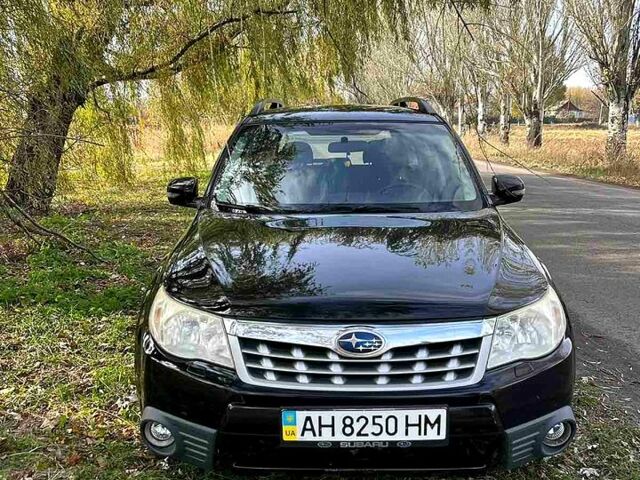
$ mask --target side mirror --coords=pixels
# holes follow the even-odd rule
[[[183,206],[195,208],[199,206],[198,197],[198,179],[193,177],[184,177],[171,180],[167,187],[167,195],[169,203],[173,205]]]
[[[520,177],[512,175],[494,175],[492,179],[492,191],[491,198],[494,206],[503,205],[520,201],[524,197],[525,191],[525,187],[524,183]]]

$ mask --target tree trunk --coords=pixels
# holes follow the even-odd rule
[[[450,125],[453,118],[453,114],[455,106],[447,105],[448,106],[443,106],[440,113],[444,120]]]
[[[484,136],[486,133],[486,111],[485,92],[483,88],[478,88],[477,93],[477,128],[478,134]]]
[[[509,95],[504,94],[501,96],[500,109],[499,132],[500,143],[507,145],[509,144],[510,131],[511,111],[511,100]]]
[[[21,138],[10,162],[6,191],[17,204],[29,212],[44,213],[48,210],[55,192],[59,166],[69,128],[75,111],[85,101],[80,95],[66,91],[61,91],[54,86],[42,93],[34,95],[29,99],[26,121],[20,134]]]
[[[535,107],[525,114],[525,122],[527,126],[527,146],[530,148],[538,148],[542,146],[542,116],[540,110],[536,107]]]
[[[598,122],[599,125],[602,125],[603,123],[603,112],[604,106],[601,102],[600,106]]]
[[[626,153],[629,106],[629,102],[626,93],[617,94],[617,98],[609,98],[608,134],[606,146],[606,156],[609,162],[615,162],[621,159]]]
[[[463,133],[464,126],[466,122],[465,115],[465,111],[463,103],[460,101],[458,105],[458,136],[462,136],[464,132]]]

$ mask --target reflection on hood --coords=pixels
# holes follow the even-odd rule
[[[331,321],[358,320],[384,321],[397,320],[437,320],[487,317],[506,312],[535,301],[547,289],[547,279],[528,250],[491,209],[476,212],[433,215],[326,215],[259,218],[203,211],[171,257],[164,279],[168,292],[180,300],[220,314],[252,318]]]

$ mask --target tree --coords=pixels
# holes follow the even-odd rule
[[[527,128],[527,143],[529,147],[538,147],[542,145],[542,126],[545,105],[549,98],[580,65],[581,59],[579,44],[575,37],[571,23],[567,21],[563,13],[563,4],[556,0],[500,0],[486,16],[486,26],[491,32],[491,42],[486,46],[493,55],[493,59],[485,64],[485,68],[492,74],[509,93],[511,98],[523,115]]]
[[[509,93],[504,92],[500,95],[499,118],[499,137],[501,144],[508,145],[510,141],[511,111],[512,107],[511,98]]]
[[[486,114],[489,104],[489,94],[496,96],[499,102],[499,137],[502,143],[508,144],[509,140],[511,115],[511,100],[509,92],[503,85],[506,81],[507,69],[503,68],[504,60],[496,61],[501,55],[507,58],[511,53],[508,48],[503,51],[498,51],[495,47],[495,31],[487,27],[492,23],[489,19],[494,11],[490,9],[486,11],[477,10],[464,17],[460,16],[460,20],[467,29],[467,44],[464,50],[464,57],[465,70],[469,72],[470,85],[476,100],[477,124],[477,133],[484,136],[486,132]]]
[[[467,76],[464,61],[467,33],[460,22],[455,10],[450,8],[443,8],[439,10],[426,9],[413,19],[412,28],[411,49],[414,56],[414,74],[417,79],[421,93],[430,99],[446,121],[452,122],[456,105],[463,104],[467,89]]]
[[[411,2],[403,0],[356,1],[352,2],[307,0],[183,0],[90,0],[79,2],[14,0],[0,3],[0,113],[7,122],[0,133],[0,153],[9,152],[6,192],[16,204],[32,212],[45,212],[54,196],[62,154],[68,146],[70,126],[79,108],[107,109],[112,114],[114,105],[127,105],[144,94],[133,84],[148,85],[151,81],[166,95],[163,107],[167,116],[173,119],[173,139],[184,140],[176,118],[193,120],[185,129],[198,132],[196,111],[206,111],[222,93],[242,84],[244,91],[242,102],[245,106],[257,96],[287,93],[289,97],[321,95],[328,84],[340,74],[348,77],[358,60],[385,27],[399,32],[407,17]],[[130,115],[128,108],[119,108],[123,116]],[[177,109],[186,112],[183,117],[175,114]]]
[[[477,29],[472,33],[469,27],[465,41],[466,44],[463,50],[463,62],[468,73],[469,83],[469,87],[472,91],[476,101],[476,129],[478,134],[484,136],[487,130],[486,118],[493,79],[484,66],[478,64],[484,64],[490,60],[487,54],[487,46],[490,41],[490,33],[485,29]],[[467,25],[466,21],[470,20],[475,24],[482,21],[483,16],[487,14],[487,12],[478,11],[469,16],[467,20],[461,19]]]
[[[606,156],[612,163],[623,157],[626,152],[628,120],[630,104],[640,83],[640,0],[567,0],[568,10],[585,41],[591,59],[597,66],[600,81],[605,87],[609,109],[608,122],[608,134],[606,146]]]
[[[551,92],[547,100],[547,105],[552,106],[552,107],[559,104],[564,101],[567,97],[567,93],[568,89],[566,85],[560,84]]]
[[[410,52],[410,47],[405,38],[398,38],[389,32],[380,39],[372,48],[370,52],[348,82],[343,79],[343,84],[339,86],[341,91],[346,94],[348,100],[360,103],[387,104],[390,100],[408,95],[416,91],[419,87],[414,66],[414,61]]]

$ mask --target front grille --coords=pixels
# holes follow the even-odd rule
[[[375,391],[383,389],[419,389],[442,388],[472,384],[480,380],[484,374],[493,324],[481,321],[445,324],[396,327],[372,327],[387,338],[387,347],[378,357],[354,358],[341,355],[334,346],[335,339],[347,327],[278,325],[267,322],[243,322],[231,326],[229,336],[238,372],[243,381],[253,384],[307,390],[338,390]]]
[[[481,339],[475,339],[459,342],[447,342],[426,346],[414,346],[391,349],[377,358],[360,359],[346,358],[329,349],[249,339],[240,339],[245,366],[252,377],[278,382],[305,384],[350,385],[357,386],[427,384],[467,379],[473,374],[480,350]]]

